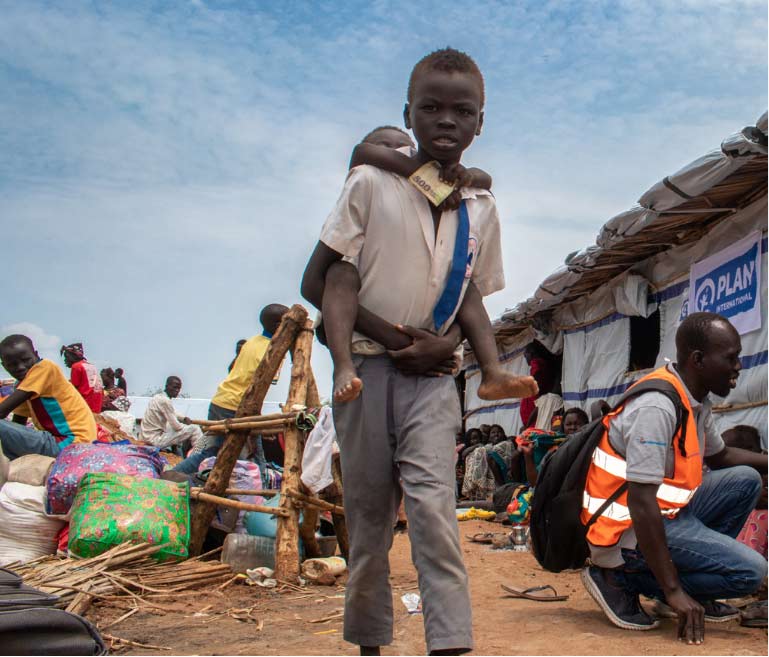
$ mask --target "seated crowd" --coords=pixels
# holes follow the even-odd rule
[[[576,432],[589,423],[589,418],[583,410],[577,407],[568,408],[565,412],[561,406],[549,410],[540,416],[548,429],[538,429],[534,424],[537,416],[534,412],[528,415],[533,425],[525,428],[519,436],[508,436],[502,426],[483,424],[476,428],[469,429],[464,436],[457,436],[457,484],[458,498],[477,502],[476,506],[486,506],[494,492],[501,487],[516,484],[536,485],[538,467],[547,452],[556,447],[557,441]]]
[[[60,351],[64,364],[70,371],[69,381],[55,362],[40,357],[31,339],[25,335],[13,334],[0,341],[0,361],[5,369],[16,381],[15,385],[4,387],[0,396],[0,420],[11,416],[11,421],[0,421],[0,445],[4,458],[12,460],[30,453],[56,457],[63,448],[74,443],[110,442],[122,439],[163,449],[180,447],[187,457],[175,469],[187,474],[194,474],[204,459],[217,453],[222,440],[221,435],[207,434],[189,418],[177,413],[173,405],[182,388],[182,379],[174,375],[167,377],[164,390],[151,397],[138,429],[134,430],[134,419],[129,412],[131,403],[127,395],[127,385],[123,369],[103,368],[100,372],[86,357],[83,344],[79,342],[63,346]],[[278,304],[270,304],[261,310],[262,333],[247,340],[239,340],[236,347],[236,356],[211,403],[208,420],[232,418],[287,308]],[[261,438],[256,438],[246,456],[253,456],[263,470],[266,461]],[[271,455],[276,461],[283,461],[273,448]],[[121,422],[126,418],[131,421],[127,426]]]
[[[458,503],[493,509],[503,517],[511,492],[521,485],[535,487],[542,460],[548,452],[557,448],[559,441],[567,438],[595,420],[608,414],[612,407],[604,400],[593,401],[590,406],[590,416],[580,407],[563,408],[563,402],[552,379],[554,369],[546,349],[534,341],[525,351],[532,373],[540,385],[540,392],[537,396],[521,400],[520,415],[524,426],[519,435],[509,435],[500,424],[481,424],[456,437],[456,487]],[[738,537],[739,541],[767,557],[767,497],[766,474],[764,484],[760,497]],[[761,446],[760,436],[757,428],[747,425],[738,425],[722,433],[723,444],[759,454],[765,453]],[[536,402],[543,398],[549,398],[547,405]]]
[[[712,415],[710,393],[725,398],[735,386],[741,369],[739,335],[726,318],[710,313],[694,313],[681,323],[676,335],[677,361],[652,371],[642,378],[655,389],[634,396],[612,408],[604,399],[591,404],[590,411],[601,435],[592,454],[584,491],[581,518],[591,557],[581,576],[586,589],[615,626],[636,631],[657,628],[660,617],[677,617],[679,639],[695,645],[704,640],[703,623],[740,619],[744,626],[766,627],[767,505],[766,454],[755,426],[737,425],[719,435]],[[471,428],[457,444],[459,503],[498,511],[497,520],[525,521],[520,512],[537,494],[536,486],[543,459],[591,421],[581,408],[565,409],[556,392],[538,379],[543,391],[520,409],[525,429],[513,439],[498,425]],[[754,594],[761,585],[759,600],[740,611],[722,600]],[[655,601],[651,614],[639,604],[639,594]],[[531,486],[525,506],[515,502],[523,486]],[[548,363],[540,356],[532,377],[547,371]],[[679,403],[678,411],[672,398],[658,390],[664,384]]]

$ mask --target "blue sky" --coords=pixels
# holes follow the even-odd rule
[[[767,108],[767,2],[746,0],[542,1],[452,3],[338,2],[49,2],[0,0],[0,215],[4,284],[0,331],[29,333],[45,356],[54,357],[61,342],[84,341],[89,358],[99,366],[124,366],[134,394],[160,384],[169,373],[180,374],[190,395],[209,398],[227,369],[236,339],[256,334],[258,310],[268,302],[300,303],[299,280],[323,221],[341,190],[352,146],[375,125],[400,122],[411,66],[425,53],[448,44],[474,56],[487,80],[485,130],[468,151],[465,161],[490,171],[502,221],[507,288],[486,300],[492,317],[528,296],[569,252],[591,244],[604,221],[632,205],[651,184],[719,144],[724,137],[754,122]],[[313,360],[321,387],[329,393],[330,361],[317,343]],[[285,399],[286,375],[270,397]]]

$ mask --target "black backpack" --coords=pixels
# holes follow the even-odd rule
[[[55,655],[60,656],[107,655],[108,651],[97,629],[86,619],[76,614],[52,607],[39,607],[8,611],[0,611],[0,655]]]
[[[23,584],[21,577],[9,570],[0,569],[0,655],[107,655],[107,649],[98,631],[90,622],[78,615],[53,607],[59,600],[58,596],[45,593]]]
[[[601,417],[568,438],[557,450],[548,453],[542,462],[532,503],[530,518],[530,534],[534,556],[542,567],[553,572],[582,567],[590,553],[586,538],[587,530],[600,516],[627,488],[627,482],[623,483],[593,515],[587,525],[583,525],[580,518],[583,505],[583,496],[588,472],[594,451],[604,433]],[[677,427],[684,426],[678,448],[684,454],[685,431],[688,414],[675,387],[665,380],[650,379],[632,386],[615,405],[613,410],[626,403],[628,399],[650,391],[663,393],[673,402],[677,413]]]

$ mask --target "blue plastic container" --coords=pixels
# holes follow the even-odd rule
[[[254,536],[258,536],[275,538],[277,530],[277,516],[259,512],[246,512],[244,516],[244,524],[247,534]],[[280,495],[276,495],[271,498],[266,498],[262,505],[277,508],[280,502]]]

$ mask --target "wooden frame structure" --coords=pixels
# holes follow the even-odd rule
[[[233,418],[222,422],[198,422],[205,430],[224,431],[225,439],[205,486],[192,492],[191,496],[195,501],[191,514],[190,556],[199,555],[217,505],[228,506],[240,509],[277,515],[277,533],[275,547],[276,578],[295,584],[299,576],[299,539],[301,535],[307,557],[319,556],[320,552],[315,536],[315,527],[320,509],[331,511],[340,551],[346,558],[348,549],[347,534],[342,503],[342,483],[338,457],[332,461],[334,483],[324,500],[304,493],[300,478],[305,432],[296,422],[296,415],[307,408],[320,408],[320,400],[310,362],[313,334],[312,324],[304,307],[295,304],[284,316]],[[237,459],[251,430],[266,435],[284,432],[284,468],[278,508],[249,504],[223,497],[236,491],[228,490],[230,478]],[[288,397],[282,413],[260,416],[261,407],[269,387],[285,356],[290,350],[292,357],[291,376]],[[277,491],[247,491],[252,494],[260,493],[273,494]],[[299,523],[300,508],[304,508],[303,523]]]

